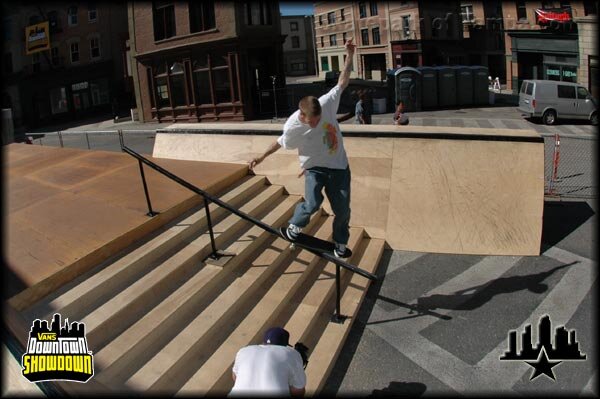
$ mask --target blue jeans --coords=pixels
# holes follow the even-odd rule
[[[349,166],[345,170],[320,167],[314,167],[305,171],[305,189],[304,202],[299,203],[296,207],[294,214],[288,222],[302,228],[308,224],[311,215],[317,211],[321,205],[324,198],[322,192],[324,188],[334,214],[333,227],[333,241],[340,244],[347,244],[349,237],[350,203],[350,189],[351,175]]]

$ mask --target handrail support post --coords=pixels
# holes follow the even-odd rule
[[[206,212],[207,223],[210,237],[212,252],[204,261],[206,263],[218,266],[223,266],[229,260],[225,258],[230,258],[236,255],[235,253],[223,251],[224,250],[217,250],[214,235],[212,222],[210,214],[209,206],[209,202],[206,196],[203,196],[204,200],[204,204]]]
[[[153,211],[150,199],[146,181],[142,162],[141,160],[137,160],[139,161],[139,167],[142,179],[143,186],[149,211],[146,215],[150,217],[152,217],[158,214],[159,213]]]
[[[336,264],[336,309],[331,319],[332,322],[339,324],[343,324],[343,323],[347,317],[341,314],[341,294],[340,271],[340,266]]]

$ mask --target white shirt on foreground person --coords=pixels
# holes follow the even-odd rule
[[[233,368],[233,372],[236,376],[235,383],[229,396],[260,394],[258,395],[290,396],[290,387],[298,389],[304,388],[306,384],[306,377],[303,367],[302,359],[299,353],[291,347],[275,345],[261,345],[247,346],[238,351]]]

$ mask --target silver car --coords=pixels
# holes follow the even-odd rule
[[[543,122],[548,125],[552,125],[556,123],[559,118],[572,119],[588,119],[593,125],[598,125],[597,100],[591,96],[587,89],[576,83],[546,80],[524,80],[519,95],[519,104],[518,109],[525,114],[526,117],[534,118],[541,117]]]

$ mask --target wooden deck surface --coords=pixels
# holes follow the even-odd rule
[[[201,201],[199,196],[148,167],[144,168],[153,208],[159,215],[151,218],[146,215],[148,211],[137,160],[124,153],[37,146],[22,144],[12,144],[4,147],[5,203],[5,261],[11,284],[11,294],[19,293],[11,302],[18,309],[79,275],[117,251],[155,230]],[[247,166],[209,162],[178,161],[150,158],[164,168],[208,192],[215,193],[247,174]]]

